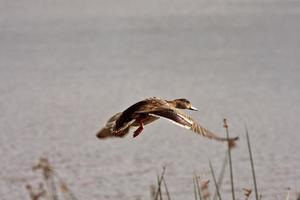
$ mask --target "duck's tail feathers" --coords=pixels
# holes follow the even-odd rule
[[[121,130],[117,132],[116,131],[112,131],[112,129],[110,128],[105,128],[107,127],[103,128],[95,135],[100,139],[104,139],[112,137],[125,137],[129,132],[130,127],[128,127],[125,129]]]
[[[99,139],[104,139],[109,137],[113,137],[115,135],[113,135],[111,130],[105,127],[106,128],[102,128],[96,135]]]
[[[127,135],[129,131],[130,127],[129,125],[127,126],[123,129],[116,131],[114,131],[115,126],[116,122],[116,121],[120,116],[123,113],[117,113],[108,120],[104,128],[101,129],[96,135],[99,139],[103,139],[113,137],[123,137]]]

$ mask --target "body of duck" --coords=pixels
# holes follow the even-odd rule
[[[143,130],[145,125],[149,124],[153,122],[161,117],[165,118],[174,123],[180,126],[191,130],[194,132],[209,138],[221,141],[228,141],[227,138],[220,137],[203,127],[189,116],[182,112],[180,109],[196,110],[187,99],[180,99],[170,100],[170,101],[155,97],[153,97],[141,101],[134,104],[122,112],[116,114],[107,121],[106,126],[97,133],[97,137],[101,139],[109,137],[123,137],[128,134],[131,127],[138,127],[134,132],[133,137],[138,136]],[[229,141],[234,141],[238,139],[237,137],[235,138],[229,138]]]

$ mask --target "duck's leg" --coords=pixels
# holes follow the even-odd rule
[[[136,137],[143,131],[144,127],[143,120],[139,120],[138,122],[140,126],[139,126],[137,130],[134,131],[133,137],[135,138]]]

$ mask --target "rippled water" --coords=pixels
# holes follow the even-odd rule
[[[85,4],[79,1],[1,1],[0,11],[0,139],[0,195],[3,200],[28,198],[24,184],[39,182],[40,176],[30,170],[40,156],[48,156],[59,173],[69,184],[79,199],[149,199],[149,186],[156,183],[156,174],[160,172],[163,165],[167,166],[166,179],[174,199],[193,199],[192,174],[196,172],[205,178],[210,178],[207,158],[211,159],[218,172],[224,159],[225,144],[207,140],[162,120],[148,126],[142,135],[135,139],[112,140],[100,141],[94,135],[111,115],[124,109],[130,104],[150,96],[160,96],[168,99],[187,97],[199,111],[189,113],[205,126],[221,135],[225,135],[221,121],[225,117],[229,119],[231,135],[240,135],[239,147],[233,151],[235,182],[238,198],[242,197],[242,188],[252,188],[251,176],[243,125],[248,124],[252,143],[259,189],[265,199],[284,198],[288,186],[295,192],[300,186],[299,124],[300,102],[300,5],[299,1],[277,1],[273,0],[253,1],[168,1],[91,1]],[[229,195],[229,184],[227,175],[222,192]]]

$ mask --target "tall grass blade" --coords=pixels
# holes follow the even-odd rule
[[[151,198],[149,199],[154,200],[155,198],[156,192],[157,190],[155,185],[151,185],[150,188],[150,196]]]
[[[287,193],[286,200],[289,200],[290,194],[289,190]]]
[[[47,181],[47,186],[49,190],[49,192],[51,195],[53,200],[58,200],[58,195],[55,183],[53,177],[54,176],[50,176]]]
[[[300,191],[297,195],[297,196],[296,200],[300,200]]]
[[[42,183],[40,183],[38,188],[34,188],[33,190],[33,187],[29,184],[26,185],[26,188],[29,194],[31,200],[38,200],[44,198],[42,197],[46,197],[49,198],[46,195],[46,190],[44,188]]]
[[[71,190],[70,192],[70,190],[66,183],[61,181],[60,182],[60,188],[62,193],[65,200],[78,200],[77,198]]]
[[[259,198],[258,196],[257,185],[256,179],[254,166],[252,154],[250,142],[248,131],[247,126],[245,126],[245,129],[247,141],[248,148],[250,161],[251,165],[252,173],[253,178],[254,188],[256,200],[260,199]]]
[[[219,190],[221,190],[221,188],[223,180],[226,170],[225,170],[228,163],[228,152],[226,151],[223,161],[223,162],[220,174],[219,175],[217,185],[218,183]],[[213,198],[213,200],[216,200],[217,198],[217,192],[215,192]]]
[[[201,188],[199,182],[199,177],[197,177],[196,173],[195,176],[195,180],[197,188],[199,199],[202,200],[202,195]]]
[[[160,178],[157,174],[157,181],[158,187],[157,185],[158,188],[158,192],[157,190],[158,193],[157,200],[162,200],[161,186],[160,182]]]
[[[232,195],[232,199],[235,200],[234,184],[233,175],[232,163],[231,154],[231,149],[229,141],[228,143],[228,153],[229,163],[230,173],[231,189]],[[226,129],[226,136],[228,140],[229,138],[229,133],[227,121],[226,119],[223,120],[224,124],[224,128]]]
[[[158,196],[160,195],[161,200],[162,200],[161,191],[161,186],[162,180],[164,176],[166,169],[166,167],[163,167],[163,169],[162,173],[160,177],[158,177],[158,185],[157,192],[156,192],[154,200],[158,200]]]
[[[47,199],[52,200],[58,200],[58,196],[55,183],[54,180],[53,173],[53,169],[49,162],[47,158],[40,158],[38,163],[35,165],[34,165],[32,169],[35,170],[41,170],[43,175],[43,179],[44,179],[47,190]]]
[[[195,200],[198,200],[197,192],[196,179],[195,181],[196,177],[193,177],[194,193]]]
[[[167,199],[170,200],[171,200],[170,196],[166,182],[165,178],[163,176],[163,183],[166,191]]]
[[[63,195],[65,200],[78,200],[78,199],[68,186],[66,182],[63,179],[58,173],[57,171],[53,169],[52,172],[53,170],[53,175],[57,178],[60,184],[60,189]]]
[[[211,172],[214,182],[216,189],[217,194],[219,198],[219,200],[222,200],[219,189],[218,184],[216,180],[216,179],[213,167],[211,162],[209,159],[209,164]]]

